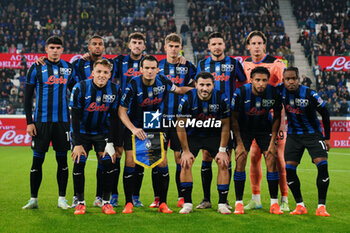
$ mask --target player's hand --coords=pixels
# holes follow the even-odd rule
[[[188,152],[183,152],[181,155],[181,157],[180,161],[181,167],[186,168],[190,168],[193,163],[195,159],[195,158],[191,152],[189,150]]]
[[[82,57],[82,59],[86,61],[90,61],[90,57],[91,58],[89,53],[85,53]]]
[[[221,164],[225,167],[228,167],[229,163],[229,157],[227,153],[225,152],[218,152],[216,156],[215,155],[215,160],[217,164]]]
[[[27,132],[29,136],[33,136],[32,137],[37,135],[37,133],[35,125],[33,123],[28,125],[27,126],[26,132]]]
[[[237,161],[240,156],[247,156],[248,154],[248,153],[245,149],[244,145],[242,144],[238,144],[235,150],[235,160]]]
[[[178,56],[177,60],[178,58],[178,64],[183,65],[187,64],[186,63],[186,58],[184,56],[180,55],[181,56]]]
[[[270,144],[267,151],[266,156],[266,157],[271,156],[275,157],[276,159],[277,157],[277,149],[275,144],[273,143],[274,144]]]
[[[331,147],[330,140],[324,140],[324,143],[325,141],[327,151],[329,151]]]
[[[141,140],[145,140],[147,138],[146,133],[142,130],[144,129],[138,128],[136,128],[132,130],[132,134],[133,134],[139,138]]]
[[[115,163],[116,158],[116,154],[117,154],[114,148],[114,146],[112,142],[108,142],[110,143],[106,143],[105,149],[102,155],[102,157],[103,159],[106,155],[107,154],[111,157],[112,163]]]
[[[81,145],[77,145],[79,146],[74,146],[74,148],[71,156],[74,164],[77,159],[77,163],[81,162],[80,161],[80,158],[83,154],[86,158],[87,156],[87,154],[83,146]]]
[[[40,65],[40,64],[44,66],[45,64],[46,66],[45,59],[47,59],[47,57],[43,56],[42,56],[38,58],[35,62],[36,65]]]

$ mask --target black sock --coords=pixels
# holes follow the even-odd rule
[[[244,186],[245,188],[246,175],[245,171],[242,172],[234,171],[234,181],[235,189],[236,201],[239,201],[243,200]]]
[[[154,167],[152,170],[152,185],[154,193],[154,197],[160,197],[160,186],[158,184],[160,183],[159,178],[159,172],[157,168],[158,167]]]
[[[192,194],[193,182],[182,182],[180,183],[181,189],[182,194],[183,192],[184,198],[184,203],[192,203]]]
[[[296,172],[297,167],[293,165],[287,164],[286,164],[287,182],[288,185],[293,195],[296,202],[297,203],[303,202],[303,199],[301,193],[300,186],[300,182]]]
[[[176,164],[176,177],[175,175],[176,180],[176,184],[178,193],[178,197],[183,197],[183,195],[181,191],[180,180],[181,166],[180,164]]]
[[[144,174],[144,167],[140,166],[141,165],[136,165],[135,168],[134,177],[135,180],[134,187],[135,185],[134,189],[133,196],[138,196],[140,195],[140,191]]]
[[[106,155],[105,157],[100,160],[102,160],[103,168],[104,168],[103,170],[102,177],[103,175],[102,181],[103,179],[102,185],[103,183],[103,188],[102,197],[103,201],[109,201],[112,190],[114,173],[114,164],[113,164],[109,155]]]
[[[219,195],[219,204],[226,204],[227,200],[228,193],[229,189],[229,184],[220,184],[222,185],[217,185],[217,187]]]
[[[328,190],[329,183],[328,164],[327,160],[324,160],[318,163],[317,164],[318,174],[317,179],[318,197],[318,204],[322,204],[325,205],[326,203],[327,190]]]
[[[276,172],[267,172],[267,179],[269,190],[271,200],[272,199],[277,199],[278,197],[278,191],[279,179],[279,175],[278,171],[274,171]]]
[[[30,175],[31,198],[37,198],[38,194],[38,192],[42,179],[42,165],[44,161],[45,155],[45,153],[37,152],[38,151],[33,151],[33,160]]]
[[[96,187],[96,197],[102,197],[103,183],[102,173],[103,171],[103,166],[101,162],[99,161],[98,161],[96,173],[96,182],[97,180]]]
[[[78,201],[84,201],[84,192],[85,178],[84,173],[86,162],[86,157],[82,155],[81,157],[80,155],[80,162],[78,163],[75,161],[73,168],[73,174],[74,190],[75,190]]]
[[[201,174],[202,181],[202,185],[204,196],[204,200],[210,202],[211,190],[212,174],[212,162],[202,161]]]
[[[124,192],[125,196],[125,201],[126,203],[131,202],[132,204],[132,197],[134,189],[134,177],[135,167],[129,167],[125,166],[124,168],[123,179]]]
[[[164,167],[157,167],[158,169],[158,173],[160,184],[160,196],[159,194],[160,200],[159,204],[163,203],[166,203],[167,200],[167,196],[169,184],[169,173],[168,166]]]
[[[120,171],[120,162],[121,158],[117,158],[116,161],[115,165],[114,163],[114,168],[115,172],[114,173],[113,180],[112,195],[118,195],[118,187]]]
[[[68,181],[68,177],[69,171],[68,173],[67,155],[67,151],[63,152],[56,152],[56,160],[58,165],[57,170],[57,179],[59,190],[59,196],[65,196],[66,194],[66,190]]]

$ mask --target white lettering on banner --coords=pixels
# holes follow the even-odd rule
[[[334,147],[350,147],[350,141],[348,140],[335,140],[334,143]]]
[[[350,61],[346,61],[346,58],[344,57],[340,57],[336,58],[333,62],[331,66],[327,66],[326,69],[334,69],[336,71],[342,70],[344,69],[349,70],[350,68]]]
[[[26,144],[30,143],[31,139],[31,137],[27,134],[19,134],[17,135],[15,130],[8,130],[1,136],[0,141],[0,145],[5,145],[18,144],[22,144],[22,143]]]

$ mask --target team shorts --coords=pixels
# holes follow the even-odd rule
[[[307,149],[312,159],[323,157],[328,157],[328,154],[326,146],[323,139],[322,135],[317,133],[312,133],[314,134],[306,134],[302,135],[288,134],[287,137],[285,148],[285,154],[284,152],[285,161],[292,161],[300,163],[303,154],[305,149]]]
[[[245,133],[241,132],[241,137],[246,151],[250,152],[250,148],[254,139],[262,152],[267,151],[270,143],[271,138],[271,134],[267,133]]]
[[[132,147],[132,132],[128,129],[126,128],[124,136],[124,149],[125,151],[130,150],[134,149]],[[167,134],[165,133],[163,133],[164,145],[164,150],[167,150],[168,141]]]
[[[221,138],[220,136],[214,137],[204,137],[206,138],[201,137],[191,136],[187,135],[187,139],[190,152],[196,157],[197,157],[199,150],[203,149],[208,151],[209,152],[211,157],[214,158],[219,151],[220,144]]]
[[[32,137],[31,148],[36,151],[44,153],[47,152],[51,141],[54,151],[60,151],[62,152],[70,150],[70,127],[69,122],[34,122],[37,131],[37,135]]]
[[[113,140],[114,146],[122,147],[124,144],[124,136],[126,129],[125,125],[122,122],[118,116],[117,121],[117,126],[115,130],[114,128],[114,142]]]
[[[180,151],[181,149],[181,144],[178,137],[177,133],[176,128],[169,128],[166,132],[167,138],[169,142],[170,140],[170,149],[174,151]]]
[[[106,134],[99,134],[95,135],[89,134],[80,134],[80,139],[82,142],[82,146],[83,146],[86,153],[88,154],[89,152],[92,148],[93,147],[96,153],[100,152],[104,152],[106,144],[106,140],[107,136]],[[72,137],[72,141],[73,147],[73,149],[75,145],[77,145],[76,141],[74,137]]]

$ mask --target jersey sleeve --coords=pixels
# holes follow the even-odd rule
[[[178,109],[178,114],[181,115],[185,115],[189,114],[189,109],[188,96],[186,93],[182,98],[179,104]]]
[[[230,107],[230,102],[228,97],[224,94],[222,94],[221,97],[220,109],[221,115],[221,119],[223,119],[231,116],[230,112],[231,114]]]
[[[205,61],[199,61],[198,65],[197,66],[197,70],[196,75],[198,75],[198,73],[202,71],[201,68],[201,63]]]
[[[125,89],[124,93],[121,98],[120,103],[120,105],[126,108],[129,108],[129,106],[133,99],[135,94],[136,90],[134,90],[133,85],[134,81],[132,79],[128,84],[126,88]]]
[[[231,106],[230,106],[232,111],[239,112],[240,110],[241,94],[241,90],[242,89],[238,88],[233,95],[232,101],[231,102]]]
[[[317,109],[324,108],[326,103],[323,100],[318,94],[318,93],[313,90],[311,90],[310,94],[311,102],[316,108]]]
[[[36,85],[37,79],[36,77],[37,73],[37,67],[34,63],[30,68],[27,74],[26,84],[35,85]]]
[[[245,83],[247,80],[247,78],[244,71],[242,64],[236,59],[234,59],[236,63],[235,68],[235,73],[236,79],[238,82]]]
[[[189,66],[188,64],[189,71],[187,72],[189,72],[187,77],[188,77],[186,81],[185,79],[185,86],[188,86],[192,84],[195,78],[196,74],[196,67],[190,62],[188,62]]]
[[[81,97],[82,93],[81,92],[81,85],[82,84],[78,83],[73,87],[71,95],[70,100],[69,106],[72,108],[80,109],[82,108]]]

